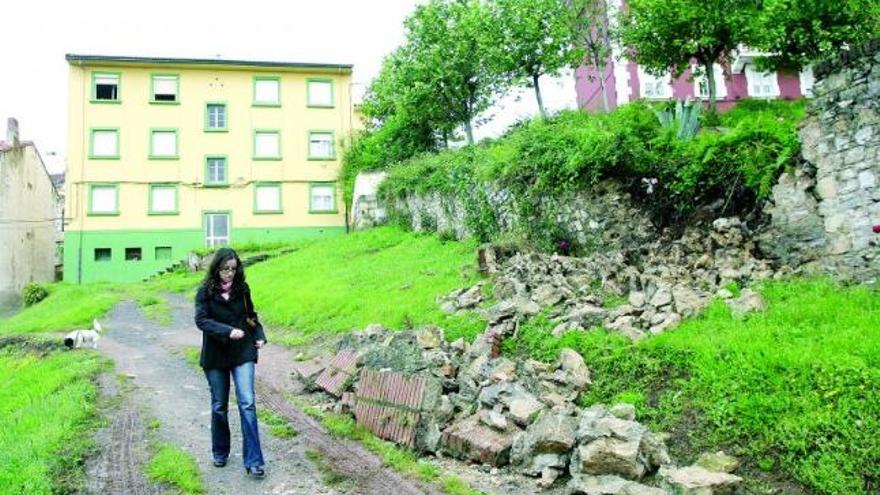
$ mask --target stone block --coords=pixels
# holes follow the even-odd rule
[[[515,429],[503,432],[495,430],[481,423],[479,414],[475,414],[447,428],[442,434],[441,444],[444,451],[455,458],[474,461],[498,467],[509,464],[511,446],[521,431]]]

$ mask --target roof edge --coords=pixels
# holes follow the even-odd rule
[[[64,58],[71,64],[82,65],[92,62],[105,62],[121,64],[193,65],[216,66],[258,67],[271,68],[314,69],[324,69],[348,71],[353,70],[353,64],[310,63],[259,61],[215,59],[180,58],[120,56],[72,54],[67,53]]]

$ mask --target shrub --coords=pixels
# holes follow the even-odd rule
[[[23,301],[25,306],[30,306],[39,302],[48,297],[49,293],[47,289],[43,285],[36,283],[30,283],[23,288],[22,295]]]
[[[551,250],[566,236],[557,230],[555,214],[547,208],[547,198],[558,198],[573,191],[586,190],[605,179],[622,181],[651,214],[660,227],[680,223],[698,208],[721,200],[719,214],[735,214],[755,207],[770,195],[772,186],[783,169],[796,161],[800,149],[796,129],[805,112],[803,102],[778,102],[746,101],[730,113],[715,117],[723,127],[702,130],[690,139],[683,139],[677,126],[663,127],[653,110],[642,102],[625,105],[608,114],[591,114],[579,111],[564,111],[548,119],[537,119],[520,124],[501,138],[465,148],[418,155],[390,167],[388,177],[379,190],[385,200],[401,198],[409,194],[437,193],[456,197],[466,210],[465,220],[478,239],[485,240],[498,236],[498,221],[485,193],[486,182],[511,192],[527,238]],[[655,185],[650,191],[644,186],[645,181]]]

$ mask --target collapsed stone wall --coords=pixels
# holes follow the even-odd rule
[[[806,163],[794,170],[783,173],[773,191],[773,202],[765,211],[771,216],[769,229],[762,237],[760,247],[765,254],[781,263],[803,267],[808,270],[832,273],[836,278],[875,282],[880,274],[879,236],[876,227],[880,222],[880,87],[880,41],[868,46],[858,54],[817,69],[819,80],[814,87],[814,99],[809,106],[808,115],[800,131],[803,157]]]
[[[629,194],[618,184],[612,181],[605,181],[586,191],[579,191],[544,197],[535,211],[523,205],[508,191],[493,184],[484,184],[481,191],[476,191],[471,195],[485,197],[500,234],[523,232],[527,228],[525,224],[540,218],[546,221],[550,230],[580,246],[596,249],[619,248],[652,240],[658,236],[646,212],[637,206]],[[391,210],[406,217],[411,227],[417,232],[434,231],[453,234],[459,239],[474,235],[471,216],[480,214],[470,210],[461,198],[432,193],[425,195],[410,195],[392,205]]]

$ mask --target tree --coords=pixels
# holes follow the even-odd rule
[[[716,85],[713,67],[715,63],[724,63],[732,51],[749,38],[749,31],[759,11],[755,0],[630,0],[628,10],[620,15],[620,39],[627,48],[629,57],[645,67],[647,71],[657,74],[669,73],[678,78],[695,59],[699,65],[699,69],[707,78],[709,93],[709,111],[714,112],[716,108]]]
[[[506,89],[509,83],[498,69],[501,47],[498,31],[487,5],[478,0],[431,0],[427,3],[419,6],[413,14],[405,20],[407,49],[411,56],[406,70],[411,72],[413,79],[431,90],[438,105],[446,110],[445,123],[464,125],[468,143],[473,144],[473,120],[481,112],[489,107],[495,97]]]
[[[875,0],[763,0],[761,12],[756,24],[750,45],[762,50],[770,55],[760,64],[766,68],[788,67],[797,69],[836,53],[845,47],[853,47],[880,35],[880,3]]]
[[[567,12],[576,49],[577,60],[587,67],[591,67],[597,72],[604,112],[610,111],[610,107],[605,78],[607,63],[612,52],[611,47],[611,33],[610,18],[608,8],[608,0],[567,0]]]
[[[503,51],[500,55],[501,70],[514,78],[526,79],[534,89],[537,102],[541,116],[547,118],[540,90],[539,78],[544,75],[558,75],[561,69],[574,63],[576,53],[573,49],[572,27],[562,0],[496,0],[491,4],[494,19],[499,27]]]

